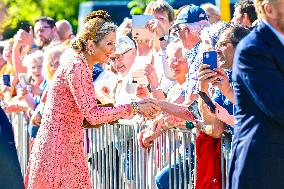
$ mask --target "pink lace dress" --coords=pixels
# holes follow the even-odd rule
[[[83,131],[82,124],[84,116],[91,124],[107,123],[130,115],[130,105],[125,105],[111,108],[103,107],[98,107],[96,101],[91,73],[84,58],[75,52],[71,50],[62,62],[49,86],[47,98],[44,111],[41,125],[34,143],[30,157],[26,175],[25,176],[25,188],[32,189],[91,189],[91,183],[86,160],[83,150]]]

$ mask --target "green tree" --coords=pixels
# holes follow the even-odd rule
[[[152,0],[133,0],[128,3],[128,7],[130,10],[130,14],[132,15],[139,14],[143,14],[146,7],[149,2],[154,1]]]
[[[75,32],[77,30],[78,22],[78,18],[79,4],[87,0],[2,0],[7,13],[5,18],[0,25],[0,32],[5,30],[4,35],[6,38],[12,36],[18,28],[20,21],[27,21],[33,25],[35,20],[39,17],[45,15],[43,16],[48,16],[53,18],[56,20],[65,19],[69,21],[72,25]]]

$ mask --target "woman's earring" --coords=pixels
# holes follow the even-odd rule
[[[89,48],[88,53],[90,55],[94,55],[95,53],[95,52],[93,48]]]

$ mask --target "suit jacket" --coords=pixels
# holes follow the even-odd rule
[[[284,188],[284,87],[284,47],[276,36],[267,25],[262,22],[250,34],[241,41],[236,50],[233,67],[233,75],[236,104],[236,117],[237,123],[235,127],[235,134],[231,161],[229,167],[229,171],[227,185],[227,189],[265,189],[269,188],[276,189]]]

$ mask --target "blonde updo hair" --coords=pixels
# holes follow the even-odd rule
[[[83,29],[81,30],[71,42],[71,47],[75,50],[80,52],[88,50],[87,49],[87,42],[90,40],[97,44],[108,34],[111,32],[115,32],[117,28],[117,27],[111,20],[110,16],[106,11],[102,10],[97,10],[99,11],[94,11],[87,15],[84,21]]]

